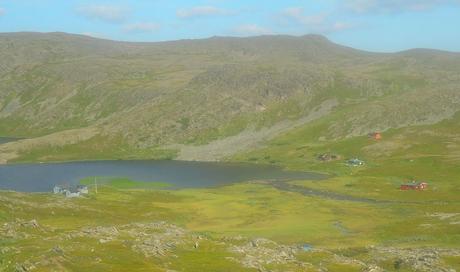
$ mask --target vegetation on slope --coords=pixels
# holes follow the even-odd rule
[[[151,188],[146,190],[139,186],[140,182],[115,180],[99,186],[97,195],[90,186],[90,196],[78,199],[69,199],[59,195],[0,192],[1,249],[0,268],[9,272],[24,268],[33,271],[45,271],[58,268],[64,271],[135,270],[164,271],[171,269],[181,271],[212,271],[316,271],[320,269],[328,271],[361,271],[378,267],[391,271],[441,271],[448,268],[459,269],[458,248],[458,200],[450,200],[448,190],[442,187],[421,192],[398,192],[397,188],[377,185],[393,202],[373,202],[346,200],[279,190],[263,182],[255,182],[210,189],[195,189],[168,191]],[[331,180],[320,186],[311,181],[302,181],[297,184],[324,189],[333,182],[340,188],[340,182]],[[420,201],[424,199],[436,199],[436,201]],[[356,184],[366,184],[358,180]],[[307,243],[307,252],[303,249]]]
[[[258,181],[210,189],[158,190],[158,185],[120,179],[108,179],[95,194],[91,179],[82,181],[90,186],[90,196],[79,199],[67,199],[62,196],[44,194],[0,193],[0,233],[3,237],[0,267],[8,271],[23,267],[37,272],[57,268],[70,271],[131,270],[165,271],[169,269],[183,271],[235,271],[360,271],[384,269],[384,271],[441,271],[460,268],[458,194],[460,139],[459,114],[437,124],[393,129],[383,133],[383,138],[379,141],[363,136],[338,140],[320,139],[326,120],[317,120],[288,132],[268,142],[266,147],[252,152],[238,154],[233,160],[275,164],[294,169],[307,169],[335,173],[330,179],[319,181],[294,180],[286,186],[281,182]],[[426,181],[430,185],[426,191],[401,191],[398,186],[413,179]],[[365,166],[352,167],[345,164],[345,159],[358,157],[366,161]],[[326,152],[340,155],[340,160],[319,161],[316,156]]]
[[[180,152],[189,145],[203,147],[201,159],[222,159],[232,155],[232,147],[227,147],[221,154],[207,156],[209,144],[228,138],[267,129],[287,121],[296,121],[312,114],[318,106],[332,99],[338,101],[333,110],[317,117],[330,120],[322,136],[337,138],[364,135],[371,131],[421,124],[432,124],[453,116],[459,107],[460,99],[458,91],[460,60],[459,54],[434,51],[411,51],[394,54],[378,54],[359,51],[337,45],[320,36],[310,35],[302,37],[268,36],[249,38],[219,38],[161,43],[133,43],[115,42],[59,33],[44,34],[30,33],[16,33],[0,35],[0,68],[0,135],[37,138],[23,144],[1,145],[3,161],[50,160],[123,157],[152,158],[177,156],[188,159]],[[92,149],[82,154],[69,152],[68,144],[82,149],[102,138],[108,150]],[[280,134],[276,129],[271,136],[254,141],[250,148],[255,148]],[[76,135],[71,143],[58,142],[66,130]],[[39,151],[50,146],[56,150],[52,156]],[[294,128],[297,123],[293,122],[283,130]],[[86,132],[89,130],[96,132],[88,139]],[[176,149],[164,154],[164,149]]]
[[[366,53],[336,45],[319,36],[291,37],[223,38],[150,44],[120,43],[58,33],[50,34],[0,34],[0,134],[32,138],[0,145],[0,162],[88,159],[177,158],[217,159],[279,165],[285,168],[333,173],[333,177],[323,181],[257,181],[210,189],[160,190],[162,184],[116,179],[101,185],[97,195],[90,186],[90,196],[74,199],[48,194],[0,193],[0,270],[13,271],[59,269],[65,271],[135,270],[140,271],[381,271],[444,271],[460,269],[458,192],[460,152],[459,80],[460,60],[459,54],[425,50],[414,50],[393,54]],[[423,191],[401,191],[398,186],[412,180],[427,181],[429,188]],[[345,163],[350,157],[365,160],[365,166],[351,167]],[[378,141],[366,136],[373,131],[382,131],[383,139]],[[321,154],[335,154],[331,161],[317,160]]]

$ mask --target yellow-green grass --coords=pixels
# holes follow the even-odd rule
[[[380,199],[408,201],[459,201],[460,163],[460,113],[453,118],[434,125],[419,126],[388,130],[383,133],[383,139],[379,141],[374,140],[365,136],[337,139],[319,140],[320,136],[328,128],[328,120],[319,120],[303,127],[289,132],[273,140],[264,148],[235,156],[234,160],[256,163],[271,163],[292,169],[301,170],[311,170],[336,174],[336,177],[324,182],[309,182],[304,186],[343,193]],[[402,184],[413,180],[429,182],[429,189],[425,192],[401,192],[397,189]],[[324,162],[317,160],[317,154],[330,153],[340,155],[340,159],[334,161]],[[346,160],[355,157],[360,158],[366,162],[365,166],[354,167],[346,164]]]
[[[73,161],[80,160],[112,160],[122,158],[126,160],[133,159],[152,159],[165,160],[175,158],[177,151],[175,150],[163,149],[157,147],[145,148],[132,148],[120,137],[107,137],[95,136],[87,140],[78,143],[61,146],[47,145],[35,148],[31,150],[21,151],[18,158],[12,159],[10,163],[19,163],[44,161],[51,162]],[[118,148],[114,150],[113,145],[116,145]]]
[[[172,186],[169,184],[164,182],[150,181],[136,181],[129,178],[117,177],[88,177],[80,180],[80,184],[85,185],[94,185],[96,182],[100,186],[107,186],[120,189],[153,189],[166,188]]]
[[[119,178],[113,178],[99,185],[98,195],[94,193],[92,178],[81,182],[89,185],[91,193],[85,198],[73,199],[47,194],[0,193],[0,223],[36,219],[47,231],[23,228],[22,233],[34,234],[34,238],[3,239],[0,246],[19,249],[21,254],[10,252],[3,253],[1,265],[9,261],[20,263],[40,259],[46,256],[68,269],[77,270],[82,262],[85,271],[115,270],[160,271],[166,266],[181,271],[203,271],[204,266],[213,271],[252,271],[227,258],[235,255],[217,241],[225,237],[262,237],[271,239],[281,244],[298,245],[309,243],[315,248],[327,250],[323,252],[302,253],[299,258],[315,265],[321,264],[332,271],[356,271],[361,267],[337,262],[329,252],[353,256],[364,261],[368,258],[367,248],[372,245],[395,247],[425,247],[458,248],[460,237],[458,183],[460,172],[458,167],[459,141],[458,115],[453,119],[433,126],[411,127],[386,131],[378,142],[363,136],[346,139],[317,141],[317,129],[325,125],[320,121],[300,128],[279,137],[260,150],[236,156],[233,160],[275,164],[293,169],[334,173],[329,179],[320,181],[299,180],[290,182],[293,186],[346,196],[351,200],[337,199],[322,195],[305,195],[300,191],[284,191],[262,182],[251,182],[216,188],[201,189],[163,190],[166,184],[142,182]],[[112,226],[161,221],[175,224],[189,231],[209,237],[196,251],[187,246],[178,247],[175,253],[178,257],[148,258],[120,242],[103,244],[89,238],[56,241],[56,237],[87,227]],[[422,191],[400,191],[399,185],[412,179],[428,181],[429,189]],[[316,154],[329,152],[341,155],[342,159],[329,162],[318,162]],[[364,167],[346,166],[345,159],[358,156],[367,162]],[[68,252],[65,259],[61,259],[51,250],[57,245]],[[395,260],[387,260],[378,265],[394,271]],[[454,257],[445,257],[444,262],[455,268],[459,260]],[[410,267],[401,267],[399,271],[410,270]],[[42,266],[42,271],[49,270],[50,266]]]
[[[239,265],[225,258],[233,255],[227,248],[218,246],[214,243],[202,244],[198,251],[186,247],[177,249],[178,258],[147,258],[121,243],[100,244],[97,240],[86,238],[67,240],[57,240],[56,238],[85,227],[108,226],[118,226],[126,224],[165,221],[178,225],[192,232],[199,233],[217,239],[242,235],[246,237],[265,237],[284,244],[297,245],[308,243],[315,247],[334,251],[349,248],[361,248],[373,245],[382,245],[402,247],[412,246],[419,247],[431,246],[446,247],[457,247],[460,242],[459,227],[448,220],[442,220],[431,215],[435,213],[453,213],[457,209],[450,204],[423,202],[414,204],[394,203],[364,203],[305,196],[298,193],[280,191],[261,183],[243,183],[225,187],[210,189],[192,189],[172,191],[148,189],[121,189],[114,186],[100,186],[97,195],[90,186],[91,194],[86,198],[73,199],[47,194],[28,194],[8,192],[0,192],[0,223],[13,222],[18,218],[26,221],[34,219],[48,232],[42,232],[38,229],[22,228],[23,232],[36,236],[29,239],[2,239],[2,246],[20,249],[21,254],[3,254],[3,259],[19,263],[42,258],[46,254],[68,269],[79,271],[122,270],[128,268],[140,271],[155,271],[167,262],[171,268],[181,271],[201,271],[205,265],[217,271],[247,271]],[[352,271],[356,268],[334,262],[327,254],[319,259],[335,271]],[[52,250],[57,245],[67,252],[65,261],[60,259]],[[304,258],[313,262],[316,257],[306,254]],[[315,183],[303,180],[302,184]],[[45,266],[42,271],[50,268]]]

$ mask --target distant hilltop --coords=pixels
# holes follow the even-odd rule
[[[426,49],[416,49],[392,54],[365,52],[333,43],[324,37],[316,35],[294,36],[265,36],[244,38],[216,37],[207,39],[149,43],[119,42],[63,33],[23,33],[0,33],[0,135],[27,138],[23,140],[0,145],[0,161],[54,161],[75,159],[152,158],[207,160],[221,160],[242,152],[258,149],[279,135],[314,122],[324,123],[317,138],[328,140],[364,136],[371,132],[418,125],[433,125],[450,118],[460,109],[459,75],[460,54]]]

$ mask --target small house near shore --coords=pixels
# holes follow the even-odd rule
[[[54,185],[53,192],[55,194],[59,194],[64,195],[69,198],[79,197],[82,195],[88,194],[89,192],[88,187],[83,185],[79,185],[75,187],[69,186],[60,186],[56,185],[55,187]]]
[[[349,159],[347,162],[348,165],[353,166],[361,166],[365,164],[365,162],[357,158],[352,158],[353,159]]]
[[[330,161],[339,160],[340,158],[340,156],[335,154],[327,153],[323,153],[316,156],[319,161],[326,162]]]

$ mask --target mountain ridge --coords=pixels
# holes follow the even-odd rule
[[[460,51],[455,51],[431,48],[420,47],[400,50],[392,52],[383,52],[353,48],[352,46],[345,46],[331,40],[325,36],[320,34],[288,35],[290,34],[270,34],[251,36],[244,37],[236,36],[213,36],[205,38],[187,38],[174,40],[152,41],[135,41],[117,40],[108,38],[91,36],[86,34],[62,32],[61,31],[47,32],[22,31],[18,32],[0,32],[0,37],[11,36],[9,37],[20,36],[25,36],[29,35],[42,37],[47,36],[70,37],[81,38],[117,43],[136,45],[149,45],[171,43],[177,43],[189,41],[203,41],[225,39],[242,40],[266,38],[278,38],[301,39],[308,39],[331,43],[344,47],[363,52],[378,54],[394,54],[415,51],[420,51],[444,53],[460,54]]]
[[[56,154],[65,153],[69,146],[103,146],[98,150],[91,149],[78,158],[146,157],[156,158],[158,154],[175,158],[182,150],[171,150],[170,146],[207,146],[230,137],[263,131],[277,131],[248,145],[252,148],[258,148],[280,133],[285,133],[294,127],[282,125],[283,130],[271,129],[286,122],[294,124],[313,113],[324,103],[332,99],[338,102],[332,110],[319,117],[319,121],[328,123],[321,138],[336,139],[355,137],[373,131],[416,125],[434,124],[454,116],[460,107],[460,95],[458,91],[460,64],[460,54],[418,49],[396,53],[372,53],[338,45],[319,35],[295,36],[265,36],[245,38],[216,37],[207,39],[148,43],[119,42],[62,33],[40,34],[39,33],[0,34],[0,135],[32,138],[23,147],[20,142],[1,145],[2,156],[10,160],[37,153],[48,145],[56,146]],[[76,134],[73,141],[63,143],[60,138],[66,130]],[[96,132],[90,139],[86,131]],[[40,159],[46,160],[51,158],[35,155]],[[231,157],[233,152],[222,152]]]

